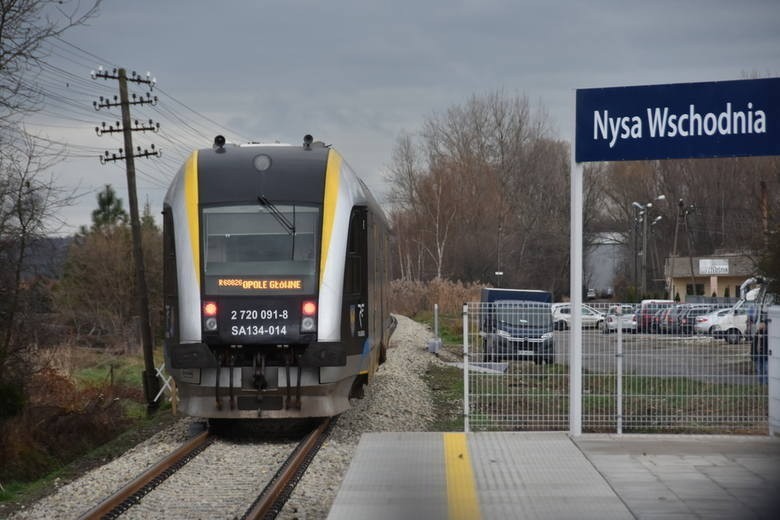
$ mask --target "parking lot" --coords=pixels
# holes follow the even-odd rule
[[[731,384],[751,384],[755,382],[755,375],[750,356],[750,344],[745,341],[734,344],[706,335],[675,335],[640,333],[604,334],[598,329],[583,330],[582,361],[584,369],[596,373],[613,373],[617,371],[618,357],[618,341],[622,342],[623,373],[628,374],[652,374],[656,376],[683,376],[705,382],[727,382]],[[568,364],[570,331],[554,332],[555,359],[557,363]]]

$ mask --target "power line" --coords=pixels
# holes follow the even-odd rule
[[[90,100],[103,96],[107,104],[111,104],[115,92],[106,83],[91,81],[87,73],[97,63],[113,62],[57,36],[49,41],[48,53],[53,59],[39,64],[23,79],[23,85],[38,97],[41,107],[25,120],[27,125],[44,131],[34,135],[34,140],[48,147],[63,147],[58,152],[66,158],[76,159],[106,157],[104,147],[74,141],[82,128],[85,139],[95,128],[95,111]],[[147,104],[136,105],[134,111],[140,122],[155,118],[160,122],[160,131],[154,135],[165,147],[167,154],[137,170],[139,178],[148,189],[157,190],[165,189],[192,151],[210,143],[217,129],[232,135],[241,136],[239,132],[229,128],[175,97],[168,91],[155,86],[161,101],[154,106]],[[100,114],[106,116],[106,124],[115,124],[120,117],[112,112],[120,107],[101,107]],[[104,135],[126,152],[118,136]],[[142,136],[138,142],[149,150],[148,139]],[[83,68],[85,72],[80,74],[73,71],[72,67]],[[114,156],[108,155],[109,163]]]

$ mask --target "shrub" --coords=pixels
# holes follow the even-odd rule
[[[72,460],[84,452],[113,438],[129,424],[116,391],[105,384],[79,390],[70,379],[51,370],[42,370],[32,376],[26,387],[29,395],[23,412],[0,423],[0,459],[3,463],[0,467],[0,480],[16,480],[20,481],[36,479]]]
[[[10,383],[2,383],[0,386],[0,421],[18,415],[22,410],[24,406],[24,395],[22,389],[18,385]]]

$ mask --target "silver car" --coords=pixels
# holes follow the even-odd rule
[[[556,330],[565,330],[569,328],[571,316],[571,307],[570,303],[555,303],[551,305],[553,325]],[[581,317],[583,328],[601,328],[604,321],[604,314],[589,305],[582,304]]]
[[[612,333],[618,331],[618,324],[620,324],[620,329],[625,332],[635,333],[637,320],[635,308],[631,305],[623,304],[621,305],[611,305],[607,312],[601,329],[603,333]]]
[[[694,327],[694,332],[698,334],[707,334],[711,335],[716,331],[720,329],[720,322],[724,317],[728,315],[731,310],[729,307],[725,309],[720,309],[697,317]]]

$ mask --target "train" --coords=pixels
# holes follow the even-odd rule
[[[184,414],[211,419],[292,419],[336,416],[349,408],[349,398],[361,397],[385,357],[394,322],[388,310],[389,228],[384,212],[368,188],[336,149],[306,134],[301,145],[279,144],[234,144],[217,135],[212,146],[192,152],[169,185],[163,204],[163,242],[164,354],[166,369],[175,381],[179,408]]]

